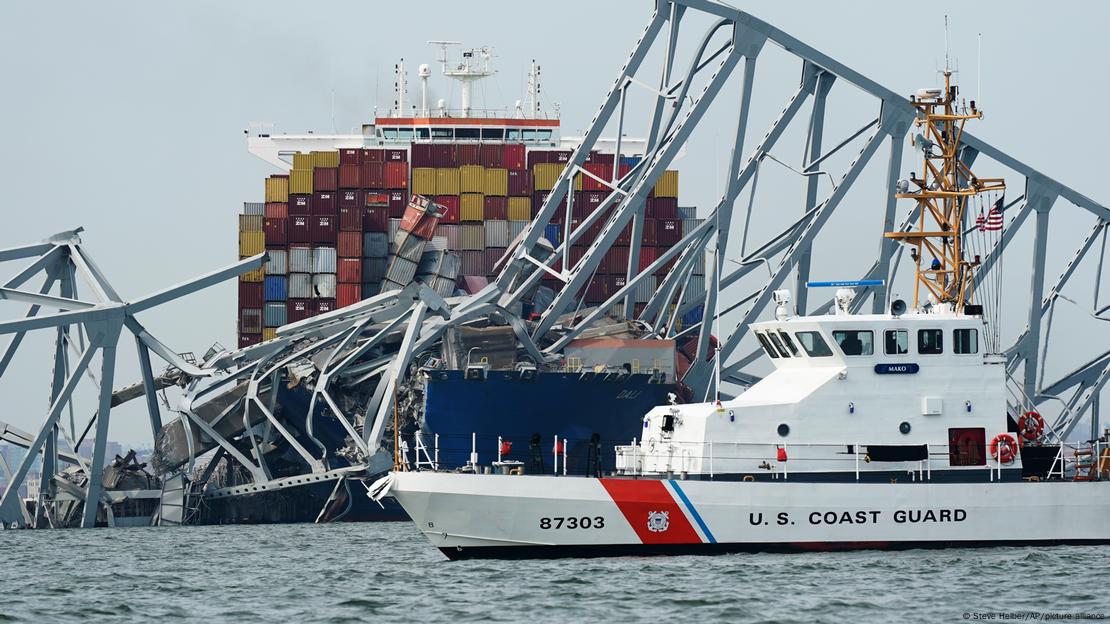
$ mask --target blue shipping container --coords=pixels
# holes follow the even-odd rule
[[[562,230],[562,226],[558,224],[550,224],[545,227],[544,236],[554,247],[558,247],[560,234]]]
[[[699,323],[703,320],[703,308],[699,306],[683,315],[682,320],[684,326]]]
[[[287,280],[285,276],[275,275],[265,276],[264,287],[264,296],[266,301],[284,301],[288,298],[287,287]]]
[[[620,159],[620,165],[626,165],[632,167],[638,164],[642,160],[642,156],[622,156]]]
[[[263,318],[265,327],[274,328],[281,327],[287,323],[287,304],[284,302],[267,302],[263,309]]]

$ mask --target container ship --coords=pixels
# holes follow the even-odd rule
[[[559,137],[559,118],[543,112],[540,102],[540,67],[531,64],[527,100],[508,110],[475,109],[469,96],[474,83],[493,74],[489,48],[461,51],[460,59],[448,61],[448,46],[443,44],[443,75],[462,84],[461,107],[450,110],[442,100],[428,108],[428,65],[420,65],[421,105],[407,106],[404,62],[397,65],[396,101],[390,113],[348,135],[249,133],[248,150],[279,169],[259,186],[265,201],[245,203],[239,218],[239,257],[266,253],[269,259],[262,269],[241,276],[237,316],[239,349],[248,349],[276,338],[279,328],[343,310],[366,299],[419,282],[445,298],[478,293],[496,277],[503,257],[527,226],[566,165],[576,141]],[[439,467],[453,469],[513,457],[523,470],[595,473],[610,469],[598,449],[637,437],[642,412],[683,394],[677,379],[691,358],[688,345],[660,339],[614,306],[598,325],[564,347],[557,361],[539,361],[519,348],[512,326],[484,320],[448,331],[439,355],[427,359],[399,387],[398,452],[422,452]],[[543,235],[556,248],[567,226],[574,228],[602,205],[610,189],[602,182],[617,179],[639,163],[643,142],[624,138],[591,152],[576,182],[569,215],[565,204]],[[660,176],[647,203],[638,264],[644,270],[700,223],[693,208],[679,207],[677,170]],[[301,489],[312,494],[270,493],[246,504],[242,500],[209,501],[207,522],[312,520],[328,497],[329,483]],[[340,452],[348,435],[303,386],[277,389],[276,401],[293,431],[310,431],[305,447],[326,438],[331,467],[357,463]],[[625,285],[630,259],[630,224],[580,294],[574,316],[598,306]],[[163,437],[160,468],[180,467],[199,450],[186,444],[189,436],[204,438],[204,431],[187,432],[180,423]],[[523,320],[546,308],[563,283],[548,275],[512,313]],[[394,519],[400,509],[365,509],[366,496],[346,496],[345,519]],[[209,488],[231,488],[251,480],[239,470],[210,470],[203,473]],[[637,313],[655,290],[655,275],[631,295]],[[603,219],[570,250],[576,262],[600,231]],[[705,268],[697,266],[688,297],[702,297]],[[288,449],[274,449],[291,457],[290,475],[304,468]],[[241,435],[244,427],[235,424],[225,435]],[[688,322],[700,321],[700,310],[687,314]],[[664,276],[673,262],[656,271]]]

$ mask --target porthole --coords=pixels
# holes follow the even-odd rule
[[[903,434],[909,434],[911,430],[911,426],[909,422],[903,421],[899,426],[899,431]]]
[[[788,436],[790,429],[788,425],[782,422],[777,428],[777,433],[782,437]]]

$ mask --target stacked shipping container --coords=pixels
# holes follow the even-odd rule
[[[382,291],[399,288],[416,278],[447,297],[458,288],[482,284],[497,273],[504,252],[525,229],[566,165],[570,151],[526,148],[520,143],[415,143],[408,149],[353,149],[295,154],[290,174],[266,178],[266,204],[247,204],[240,222],[240,254],[244,256],[266,249],[271,256],[264,272],[243,276],[240,285],[240,344],[248,345],[272,337],[274,328],[357,302]],[[678,208],[678,172],[669,170],[662,175],[648,198],[639,267],[643,270],[699,223],[692,210]],[[607,254],[582,295],[586,304],[601,303],[623,286],[629,260],[630,226]],[[607,197],[606,187],[594,177],[579,174],[573,197],[572,228],[593,213]],[[623,176],[639,159],[625,156],[617,164],[612,154],[591,153],[583,169],[600,179],[612,180],[614,165]],[[556,247],[562,239],[566,200],[544,235]],[[578,240],[571,250],[572,259],[580,259],[601,229],[600,224]],[[655,290],[657,276],[653,276],[633,292],[636,302],[643,305]],[[430,204],[418,201],[409,209],[409,192],[432,199]],[[544,285],[557,290],[562,283],[545,277]],[[663,276],[672,262],[655,272]],[[704,273],[699,262],[694,275]]]

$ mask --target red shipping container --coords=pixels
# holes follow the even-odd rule
[[[653,246],[642,246],[640,249],[640,253],[638,266],[638,270],[642,272],[653,262],[657,259],[658,255],[657,249]]]
[[[384,151],[384,158],[385,162],[407,162],[407,150],[403,149],[389,149]]]
[[[389,218],[401,218],[409,200],[408,193],[404,191],[396,190],[388,193]]]
[[[361,156],[360,165],[369,162],[384,162],[385,154],[385,150],[381,149],[361,149]]]
[[[678,219],[678,202],[677,198],[661,197],[655,197],[650,200],[652,207],[652,217],[656,219]]]
[[[439,223],[439,218],[427,218],[420,221],[415,228],[411,230],[412,234],[418,237],[429,241],[434,235],[435,230]]]
[[[392,200],[391,193],[384,191],[367,191],[364,196],[363,206],[385,207],[389,207]]]
[[[595,304],[603,302],[607,299],[610,288],[610,276],[604,275],[595,275],[589,283],[586,290],[585,301],[591,304]]]
[[[656,270],[655,275],[661,277],[666,275],[673,267],[677,261],[678,256],[677,254],[660,267],[660,268]],[[658,252],[660,255],[666,251],[663,249],[659,249]]]
[[[312,233],[308,223],[314,217],[303,215],[291,215],[288,219],[289,224],[287,230],[287,242],[292,243],[305,243],[312,242]]]
[[[340,231],[337,236],[337,254],[341,257],[350,257],[361,258],[362,254],[362,233],[353,231]]]
[[[603,265],[606,272],[612,275],[626,275],[629,261],[629,247],[615,247],[609,249],[605,255]]]
[[[238,339],[239,348],[245,348],[262,343],[262,334],[244,334],[240,333]]]
[[[617,246],[627,246],[631,244],[631,234],[632,224],[630,221],[621,231],[618,235],[613,244]]]
[[[291,323],[303,320],[311,317],[315,315],[315,308],[311,299],[289,299],[286,304],[287,312],[287,322]]]
[[[362,257],[341,257],[337,259],[337,281],[341,283],[348,283],[361,284],[361,277]]]
[[[337,215],[337,198],[335,192],[326,191],[313,193],[311,205],[311,214],[318,216],[333,216]]]
[[[361,301],[361,294],[362,288],[360,283],[341,283],[337,285],[337,304],[339,308],[343,308],[352,305]]]
[[[339,228],[340,232],[361,232],[363,225],[363,213],[365,208],[360,206],[354,207],[340,205],[339,210]]]
[[[593,163],[609,165],[610,167],[610,173],[612,170],[611,168],[614,162],[614,154],[608,153],[602,153],[595,151],[591,151],[587,157],[585,163]]]
[[[312,214],[311,207],[311,195],[304,194],[289,195],[288,209],[289,215],[308,215]]]
[[[340,209],[345,207],[361,209],[364,204],[365,192],[358,190],[346,190],[338,192],[338,205]]]
[[[486,168],[501,168],[503,160],[502,157],[502,144],[491,143],[493,144],[482,144],[480,148],[480,164]]]
[[[682,239],[681,228],[681,221],[674,219],[658,219],[656,225],[656,244],[661,247],[670,247],[678,243]]]
[[[502,167],[509,169],[523,170],[528,168],[525,146],[522,144],[503,144],[501,148]]]
[[[338,178],[338,169],[330,167],[316,167],[313,171],[313,189],[316,191],[333,191],[337,190]]]
[[[444,207],[444,213],[440,220],[441,223],[450,224],[456,224],[460,223],[460,198],[457,196],[436,196],[434,201]]]
[[[335,299],[314,299],[315,307],[315,314],[320,315],[334,311],[336,309],[336,303]]]
[[[577,265],[584,256],[588,246],[583,244],[576,244],[571,247],[570,262],[571,260],[571,267],[577,266]]]
[[[288,243],[287,229],[288,218],[264,218],[263,227],[266,246],[284,245]]]
[[[613,171],[612,164],[596,163],[585,163],[582,168],[605,181],[611,180]],[[609,190],[606,185],[589,176],[582,174],[582,189],[585,191],[600,191]]]
[[[238,296],[239,309],[250,308],[262,308],[264,303],[264,290],[262,282],[238,282],[239,285]]]
[[[337,217],[329,215],[316,215],[309,218],[309,224],[311,239],[309,242],[318,243],[331,243],[335,241],[337,236]]]
[[[385,164],[381,162],[365,162],[361,165],[360,180],[363,188],[372,189],[385,189]]]
[[[485,196],[484,201],[483,213],[485,220],[505,220],[508,218],[507,211],[507,206],[508,198],[497,196]]]
[[[550,193],[547,191],[537,191],[534,195],[532,210],[533,215],[538,214],[547,198]],[[558,209],[552,219],[553,223],[556,217],[559,219],[560,224],[565,213],[567,203],[565,194],[559,205]]]
[[[441,215],[442,205],[436,207],[436,202],[428,202],[422,206],[423,200],[419,195],[407,206],[400,223],[400,229],[414,234],[421,238],[429,239]],[[430,230],[427,228],[430,222]],[[422,235],[421,232],[428,232]]]
[[[533,184],[531,172],[527,170],[519,169],[510,169],[508,172],[508,196],[530,196],[533,191]]]
[[[570,160],[572,152],[569,150],[554,150],[550,152],[548,163],[565,164]]]
[[[641,236],[642,245],[649,245],[653,246],[657,244],[657,223],[656,219],[644,218],[643,229]]]
[[[598,209],[604,200],[607,194],[599,191],[582,191],[575,193],[574,216],[578,218],[584,218],[588,216]]]
[[[362,150],[357,148],[348,148],[339,150],[339,163],[341,167],[344,165],[359,165],[362,161]]]
[[[385,189],[408,189],[408,166],[406,162],[389,162],[385,164]]]
[[[456,145],[452,143],[441,144],[432,144],[433,166],[437,168],[450,168],[457,167]]]
[[[412,163],[414,167],[435,167],[433,144],[423,143],[414,143],[412,146]]]
[[[359,164],[341,164],[339,167],[339,188],[344,189],[356,189],[361,188],[360,180],[361,178],[360,172],[361,168]]]
[[[388,206],[382,206],[367,206],[362,209],[362,229],[367,232],[388,232],[388,224],[390,216],[390,210]]]
[[[459,144],[456,148],[456,158],[457,166],[477,165],[481,164],[480,146],[477,144]]]
[[[487,247],[482,251],[483,257],[483,268],[487,276],[495,276],[499,270],[498,262],[505,253],[505,248],[497,248]]]
[[[267,202],[264,208],[264,218],[278,218],[282,219],[287,218],[289,214],[287,202]]]

